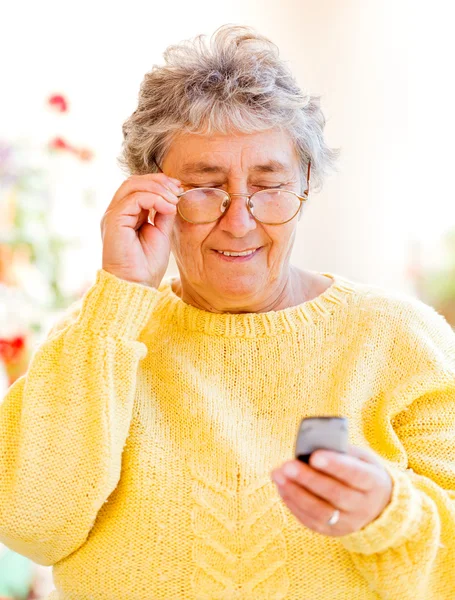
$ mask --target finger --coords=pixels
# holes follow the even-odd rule
[[[165,176],[162,178],[159,179],[161,180],[153,179],[151,182],[161,186],[170,191],[173,195],[177,196],[184,191],[182,186],[179,180],[174,180],[163,174]]]
[[[334,509],[332,505],[303,488],[290,480],[286,480],[285,484],[277,486],[280,495],[287,505],[292,504],[301,512],[318,522],[326,522],[333,513]]]
[[[165,176],[167,180],[157,181],[154,177],[153,181],[145,175],[140,177],[132,177],[126,180],[119,188],[113,198],[108,208],[111,209],[122,203],[134,193],[139,192],[151,192],[161,196],[175,205],[178,201],[178,194],[183,192],[183,188],[177,186]]]
[[[160,195],[150,192],[134,192],[129,196],[128,203],[124,210],[123,214],[137,215],[143,210],[160,212],[164,214],[174,214],[176,211],[176,204],[167,200]]]
[[[365,494],[362,492],[344,484],[330,476],[324,474],[297,460],[283,464],[281,470],[290,480],[303,487],[317,496],[325,500],[334,507],[347,512],[355,512],[365,501]]]
[[[164,234],[168,237],[170,237],[175,221],[176,216],[177,212],[167,215],[160,213],[156,213],[154,220],[154,226]]]
[[[122,210],[111,208],[107,210],[103,216],[101,226],[103,231],[108,223],[113,222],[120,226],[132,228],[136,230],[143,226],[149,220],[149,215],[152,220],[152,214],[158,213],[167,214],[175,214],[177,210],[176,206],[165,200],[161,197],[147,192],[135,192],[129,202]]]
[[[370,491],[375,487],[378,477],[378,468],[374,465],[370,464],[350,455],[341,453],[323,450],[318,450],[311,455],[310,460],[310,466],[324,473],[329,475],[355,489],[366,492]],[[324,460],[324,465],[317,461],[320,459]]]
[[[326,519],[317,519],[309,515],[291,500],[284,501],[288,508],[299,521],[301,523],[308,528],[320,534],[332,537],[340,537],[351,532],[349,525],[346,519],[346,515],[341,514],[339,522],[334,525],[330,526],[327,522],[334,512]]]
[[[290,501],[286,503],[286,505],[295,517],[306,527],[317,533],[331,537],[341,537],[355,530],[353,528],[348,518],[348,515],[341,513],[339,520],[335,525],[329,525],[328,521],[333,514],[333,511],[327,519],[326,515],[321,519],[316,519],[302,511],[294,502]]]
[[[137,220],[135,227],[136,230],[140,229],[144,224],[148,222],[150,212],[146,209],[142,209],[141,213],[138,215]]]
[[[145,191],[159,195],[165,199],[173,204],[177,204],[178,200],[178,194],[181,189],[169,182],[167,185],[156,181],[151,181],[147,187]],[[135,190],[139,191],[136,187]]]

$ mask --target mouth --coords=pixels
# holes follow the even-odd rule
[[[229,262],[246,262],[254,258],[262,249],[262,247],[259,247],[255,249],[246,250],[242,252],[227,251],[213,250],[213,253],[217,256],[222,260]]]

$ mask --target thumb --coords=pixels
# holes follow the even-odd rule
[[[170,238],[175,221],[176,213],[172,214],[168,214],[156,213],[154,220],[154,226],[164,235],[169,238]]]

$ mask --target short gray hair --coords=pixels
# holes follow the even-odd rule
[[[278,48],[268,39],[248,27],[225,25],[217,30],[207,43],[206,36],[200,35],[193,39],[168,47],[164,54],[165,66],[154,66],[145,76],[140,87],[137,109],[122,125],[124,139],[118,164],[125,173],[140,175],[157,171],[176,133],[223,134],[235,132],[252,133],[279,127],[288,132],[296,145],[305,182],[307,161],[311,158],[311,189],[320,190],[326,176],[336,169],[335,165],[340,150],[327,147],[323,134],[326,121],[320,106],[320,96],[312,96],[302,92],[284,61],[279,56]]]

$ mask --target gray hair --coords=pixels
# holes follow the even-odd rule
[[[215,133],[226,134],[234,132],[253,133],[279,127],[288,132],[293,140],[299,156],[302,180],[306,180],[306,166],[311,158],[311,189],[320,190],[326,176],[334,171],[339,149],[330,149],[324,140],[323,131],[326,121],[320,106],[320,96],[311,96],[302,92],[284,61],[279,56],[278,48],[268,39],[248,27],[225,25],[217,30],[207,44],[206,35],[168,47],[164,54],[165,66],[154,66],[145,76],[140,87],[137,110],[123,123],[123,142],[118,164],[126,173],[140,175],[157,171],[175,136],[179,133],[211,134]]]

